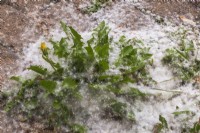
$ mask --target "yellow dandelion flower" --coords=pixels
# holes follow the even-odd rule
[[[48,50],[47,49],[47,47],[45,42],[42,42],[40,48],[42,51]]]
[[[40,46],[41,52],[42,50],[43,55],[47,56],[48,54],[48,47],[47,47],[45,42],[42,42]]]

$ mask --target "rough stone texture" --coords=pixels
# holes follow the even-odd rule
[[[181,16],[179,15],[183,15],[185,16],[189,19],[191,19],[197,22],[200,22],[200,6],[199,8],[200,2],[197,3],[193,2],[160,2],[149,0],[148,1],[146,5],[146,8],[151,11],[151,12],[161,16],[161,17],[165,17],[175,23],[180,23],[179,17]]]
[[[16,58],[17,60],[17,54],[15,53],[18,53],[22,47],[23,40],[21,40],[21,34],[23,31],[23,30],[28,23],[27,19],[26,18],[23,13],[22,13],[10,6],[6,5],[0,5],[0,74],[0,84],[4,81],[7,74],[7,73],[12,72],[9,70],[14,70],[12,69],[16,66],[15,64]]]
[[[51,0],[41,0],[37,1],[31,0],[2,0],[0,3],[0,84],[1,86],[6,79],[7,79],[9,74],[13,72],[17,69],[16,61],[17,61],[19,55],[21,55],[22,47],[23,49],[23,44],[25,44],[31,41],[31,39],[30,40],[26,37],[23,37],[22,34],[26,34],[27,30],[25,29],[33,28],[34,22],[34,17],[29,14],[31,13],[37,9],[36,7],[43,7],[44,9],[44,4],[47,4],[51,2]],[[33,33],[41,28],[40,25],[33,31]],[[37,32],[37,37],[41,35],[42,33],[43,32],[39,32],[38,34]],[[35,39],[33,35],[32,39],[33,38],[32,40]],[[43,23],[40,24],[43,26]],[[58,0],[53,0],[56,1]]]

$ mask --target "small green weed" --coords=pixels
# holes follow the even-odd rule
[[[159,115],[159,120],[160,122],[155,125],[153,131],[155,133],[161,133],[162,130],[167,129],[168,129],[168,124],[166,120],[163,116]]]
[[[181,132],[186,133],[199,133],[200,131],[200,121],[198,121],[192,124],[192,127],[190,123],[188,123],[188,120],[191,120],[191,116],[190,115],[189,119],[186,120],[185,123],[182,123],[182,127],[183,126],[181,130]]]
[[[83,112],[87,112],[87,108],[81,104],[81,100],[89,96],[91,97],[104,107],[102,111],[111,118],[115,118],[115,120],[119,120],[124,119],[134,121],[134,113],[127,108],[127,104],[118,101],[118,98],[123,97],[127,97],[131,100],[145,97],[145,94],[137,89],[127,86],[127,83],[145,83],[146,85],[147,80],[151,80],[145,67],[150,64],[152,55],[147,51],[150,49],[139,46],[138,40],[134,39],[126,40],[126,37],[121,37],[117,45],[120,49],[119,57],[111,64],[109,59],[111,50],[110,45],[114,43],[109,35],[110,29],[106,26],[105,22],[100,23],[98,27],[94,30],[91,38],[85,43],[83,42],[80,34],[73,28],[61,22],[61,25],[67,37],[62,37],[60,41],[49,40],[53,47],[53,49],[48,48],[44,41],[41,45],[42,58],[53,68],[49,70],[43,66],[31,65],[28,69],[38,74],[30,79],[21,80],[23,79],[17,76],[10,78],[20,83],[21,86],[16,93],[11,93],[8,97],[8,101],[4,109],[13,116],[21,115],[25,116],[27,121],[40,121],[41,123],[45,123],[51,127],[59,127],[63,125],[67,126],[73,132],[82,133],[86,132],[86,127],[76,123],[76,117]],[[110,67],[114,65],[114,69],[119,70],[118,74],[110,72]],[[50,57],[54,56],[59,60],[55,61]],[[87,96],[83,95],[82,91],[87,92]]]
[[[166,54],[162,60],[162,62],[166,65],[170,66],[172,69],[174,74],[180,78],[184,81],[187,81],[193,79],[197,76],[199,75],[200,67],[199,68],[200,63],[200,59],[199,61],[195,56],[197,50],[195,49],[194,42],[193,40],[189,39],[188,34],[186,30],[181,30],[180,32],[179,30],[176,36],[180,39],[179,42],[180,42],[177,48],[173,48],[169,49],[166,50]]]
[[[112,0],[92,0],[91,5],[83,9],[84,12],[87,13],[92,13],[96,12],[102,8],[102,7],[106,5],[110,2],[112,2]]]
[[[120,120],[125,119],[129,121],[135,121],[135,117],[134,113],[130,111],[128,113],[127,110],[127,105],[124,103],[120,102],[115,99],[109,99],[107,102],[107,103],[104,108],[104,113],[103,117],[108,119],[109,118],[116,120]]]
[[[198,121],[199,122],[195,122],[192,128],[190,129],[190,133],[199,133],[200,131],[200,122]]]

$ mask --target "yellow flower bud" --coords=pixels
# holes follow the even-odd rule
[[[40,48],[42,51],[48,50],[47,49],[47,47],[45,42],[42,42]]]

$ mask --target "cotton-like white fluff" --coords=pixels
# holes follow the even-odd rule
[[[165,26],[159,25],[149,16],[143,14],[143,19],[141,19],[141,23],[145,19],[149,24],[135,30],[128,27],[120,26],[120,24],[126,22],[123,18],[131,14],[127,14],[124,8],[125,7],[134,9],[134,4],[130,1],[121,2],[117,2],[108,9],[102,9],[90,16],[87,16],[87,19],[83,20],[77,20],[79,19],[75,12],[73,16],[75,21],[76,20],[81,22],[90,24],[85,31],[80,34],[83,36],[83,41],[86,42],[90,37],[92,33],[88,31],[93,27],[94,27],[99,23],[104,20],[108,25],[111,29],[110,36],[113,36],[115,42],[118,40],[120,36],[125,35],[129,39],[134,37],[138,39],[143,40],[144,45],[150,48],[150,51],[153,55],[153,66],[150,66],[148,70],[153,79],[158,83],[153,86],[148,86],[129,84],[129,85],[137,88],[143,92],[147,93],[151,95],[148,101],[144,101],[138,100],[132,105],[129,104],[129,107],[134,111],[136,120],[136,124],[125,123],[121,124],[120,122],[109,120],[104,120],[99,117],[99,108],[95,99],[87,99],[88,97],[84,98],[82,102],[83,106],[87,107],[91,115],[85,124],[88,126],[90,133],[152,133],[152,130],[155,124],[159,122],[159,115],[165,117],[168,122],[170,128],[166,131],[169,133],[175,133],[180,132],[181,127],[184,122],[178,117],[174,118],[173,112],[178,111],[188,110],[193,112],[196,114],[188,120],[187,124],[191,127],[194,122],[197,121],[200,115],[200,110],[197,104],[200,99],[199,95],[199,90],[193,87],[192,83],[187,84],[184,86],[180,86],[178,80],[173,76],[172,71],[161,63],[161,59],[164,57],[165,53],[164,53],[167,48],[177,47],[177,41],[170,36],[171,33],[176,31],[179,27],[173,25],[169,23]],[[52,48],[47,39],[42,37],[34,43],[28,45],[28,47],[24,49],[24,54],[23,61],[21,64],[22,68],[27,67],[31,64],[37,65],[41,65],[51,70],[51,66],[46,63],[41,57],[41,52],[39,48],[41,42],[47,42],[48,47]],[[57,28],[51,31],[50,35],[54,40],[58,40],[65,35],[58,26]],[[120,50],[117,46],[113,43],[111,47],[113,50],[110,54],[109,62],[114,62],[118,55]],[[28,77],[35,76],[30,71],[22,70],[18,73],[23,76]],[[63,5],[60,9],[66,12],[68,7],[72,11],[70,6]],[[194,32],[190,29],[191,33],[191,38],[194,37]],[[111,68],[111,72],[118,73],[118,71]],[[68,23],[71,20],[68,18],[63,20]],[[122,19],[119,19],[119,16],[123,16]],[[176,110],[177,106],[180,109]],[[120,100],[125,101],[124,98]],[[188,117],[183,115],[184,117]]]

